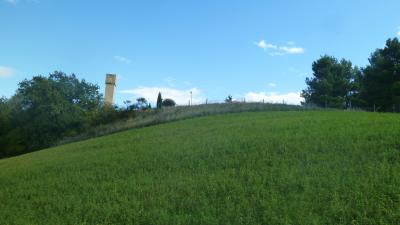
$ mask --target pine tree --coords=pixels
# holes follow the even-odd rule
[[[304,97],[306,104],[313,104],[320,107],[343,108],[349,107],[351,98],[356,90],[354,90],[355,86],[354,82],[355,76],[359,70],[353,66],[351,62],[345,59],[339,60],[331,56],[326,55],[312,63],[313,77],[306,79],[307,88],[302,93],[302,97]]]
[[[363,84],[361,92],[361,96],[365,103],[367,109],[375,111],[398,111],[400,107],[400,42],[398,38],[388,39],[386,45],[383,49],[378,49],[373,53],[369,59],[370,65],[366,66],[363,71],[364,75],[363,80]]]
[[[161,109],[162,105],[162,99],[161,92],[159,92],[157,99],[157,109]]]

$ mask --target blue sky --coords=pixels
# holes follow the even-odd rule
[[[172,97],[180,104],[187,104],[192,90],[194,103],[220,101],[230,94],[236,99],[245,99],[249,101],[264,101],[298,103],[300,91],[305,88],[305,78],[311,75],[311,63],[320,56],[326,54],[348,59],[358,66],[365,66],[371,53],[377,48],[383,47],[386,40],[400,35],[400,0],[377,1],[373,0],[300,1],[288,0],[273,1],[177,0],[160,1],[151,0],[135,1],[109,0],[97,1],[85,0],[0,0],[0,96],[10,97],[15,92],[19,81],[39,74],[46,75],[55,70],[74,73],[79,77],[98,84],[103,92],[105,73],[116,73],[118,77],[115,101],[120,104],[125,100],[143,96],[154,102],[160,90],[164,98]]]

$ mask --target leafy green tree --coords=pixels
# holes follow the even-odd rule
[[[363,71],[364,74],[361,91],[361,97],[368,109],[379,111],[400,111],[400,44],[399,39],[395,38],[386,40],[386,46],[382,49],[378,49],[369,57],[369,65]]]
[[[2,121],[0,122],[2,130],[0,133],[0,157],[10,156],[20,154],[26,152],[27,143],[24,139],[24,134],[23,130],[20,125],[21,115],[22,110],[20,106],[21,104],[21,97],[15,94],[12,98],[8,99],[3,98],[2,103],[0,107]]]
[[[131,110],[131,105],[132,101],[130,100],[126,100],[123,102],[126,106],[126,110],[128,111]]]
[[[1,97],[0,100],[0,125],[1,123],[0,130],[0,136],[8,131],[9,127],[10,118],[11,112],[8,102],[8,101],[5,97]]]
[[[84,111],[90,111],[98,109],[99,105],[101,105],[103,100],[102,96],[99,92],[99,86],[87,82],[83,79],[81,80],[77,79],[75,73],[68,76],[62,72],[56,71],[49,75],[49,80],[53,82],[54,86],[58,89],[64,99],[69,102],[77,106]]]
[[[148,108],[148,104],[147,100],[143,97],[140,97],[135,100],[137,100],[136,107],[138,109],[146,109]]]
[[[161,94],[161,92],[158,93],[157,102],[157,109],[161,109],[163,100]]]
[[[353,108],[363,108],[365,104],[361,97],[361,91],[363,84],[363,75],[362,71],[359,67],[355,66],[353,69],[353,74],[352,78],[350,82],[350,91],[348,95],[348,107]]]
[[[343,59],[339,62],[335,57],[325,55],[323,56],[312,64],[313,78],[306,78],[307,89],[303,90],[302,95],[305,100],[304,104],[312,104],[321,107],[345,108],[351,106],[351,99],[355,97],[358,92],[355,83],[355,79],[358,69],[353,67],[351,62]]]
[[[225,100],[226,103],[231,103],[233,101],[233,97],[230,95],[228,95],[228,96]]]
[[[6,150],[7,148],[8,143],[8,139],[7,135],[10,131],[12,128],[12,122],[11,115],[12,115],[10,106],[8,101],[5,97],[1,97],[3,98],[0,98],[0,146],[2,146],[0,149],[0,158],[6,156],[7,154]]]
[[[166,98],[168,99],[164,99],[162,102],[162,106],[165,107],[172,107],[176,105],[175,101],[172,99]]]
[[[31,79],[20,82],[16,95],[11,98],[13,128],[8,135],[9,142],[7,151],[13,153],[26,152],[46,147],[56,143],[61,138],[67,135],[72,135],[78,133],[87,126],[100,109],[102,102],[102,95],[98,92],[99,86],[88,83],[84,80],[78,80],[74,74],[70,75],[57,71],[47,77],[41,76],[36,76]]]

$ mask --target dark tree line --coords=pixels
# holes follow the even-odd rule
[[[127,110],[151,110],[152,108],[150,103],[143,97],[140,97],[136,99],[136,103],[132,104],[132,103],[130,100],[124,101]],[[176,106],[176,104],[174,100],[169,98],[163,99],[162,98],[161,92],[159,92],[157,97],[156,108],[159,109],[163,108],[164,107],[171,107]]]
[[[398,39],[387,39],[386,46],[382,49],[378,49],[369,57],[369,64],[364,68],[360,68],[353,66],[351,62],[345,59],[339,60],[331,56],[323,56],[312,64],[313,77],[306,79],[307,88],[301,93],[305,100],[304,104],[309,104],[321,107],[340,108],[358,108],[372,111],[393,112],[391,111],[400,112],[400,43]]]
[[[172,99],[167,98],[165,99],[162,98],[161,92],[159,92],[157,99],[157,109],[161,109],[163,107],[172,107],[176,105],[175,101]]]

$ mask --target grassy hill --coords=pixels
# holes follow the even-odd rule
[[[185,120],[117,133],[107,136],[69,144],[17,157],[0,160],[0,224],[400,224],[400,115],[357,112],[325,111],[290,111],[286,112],[258,112],[218,115]]]

